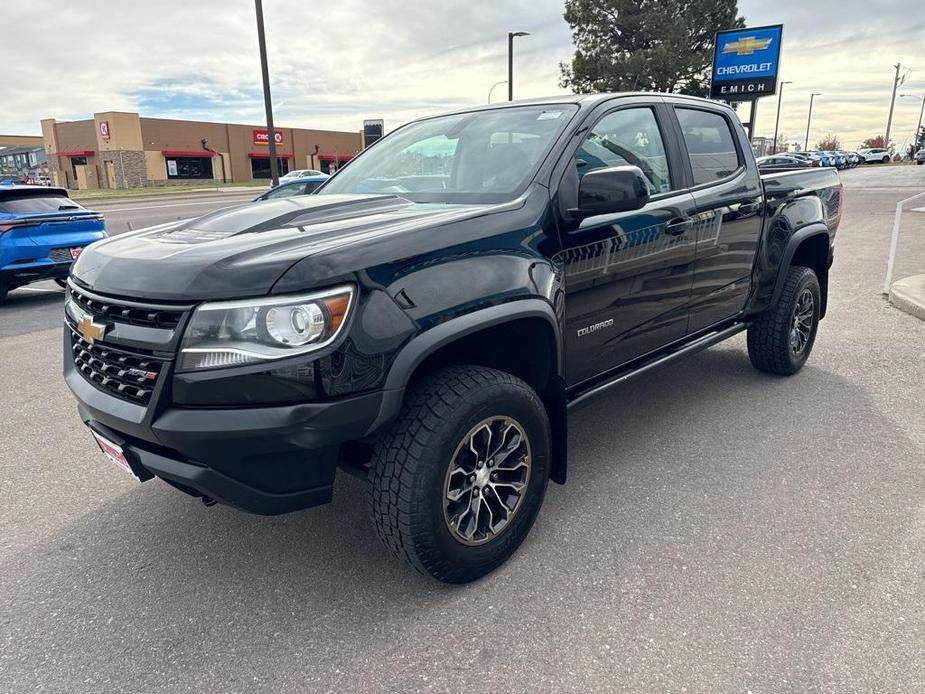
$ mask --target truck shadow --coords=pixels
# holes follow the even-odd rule
[[[31,615],[30,622],[13,628],[21,652],[47,652],[61,642],[61,620],[69,622],[64,632],[78,634],[95,623],[95,636],[66,646],[74,682],[143,633],[146,650],[133,652],[132,671],[158,673],[168,661],[181,671],[216,657],[215,648],[227,632],[243,633],[255,649],[271,649],[275,639],[291,649],[296,641],[309,651],[348,648],[361,652],[370,641],[383,642],[383,624],[414,630],[417,619],[446,620],[442,628],[453,629],[466,602],[486,608],[516,585],[524,603],[539,596],[545,575],[555,566],[555,584],[580,583],[590,556],[610,566],[617,577],[630,569],[621,560],[647,527],[653,535],[674,516],[673,501],[703,494],[706,515],[711,504],[737,503],[738,495],[757,493],[754,477],[773,474],[777,456],[794,456],[775,447],[781,436],[806,440],[810,449],[823,417],[829,434],[845,438],[831,444],[849,457],[832,481],[849,474],[873,477],[862,454],[851,455],[859,423],[879,416],[864,391],[811,362],[796,379],[776,379],[751,370],[740,344],[732,348],[715,348],[597,400],[571,419],[569,484],[551,486],[537,524],[518,554],[496,573],[470,586],[448,587],[416,574],[381,548],[365,516],[365,484],[346,475],[339,476],[333,504],[300,513],[268,518],[246,515],[220,506],[209,509],[153,480],[92,510],[53,537],[4,563],[0,585],[0,612]],[[821,388],[852,404],[835,419],[818,401]],[[791,409],[770,411],[762,403],[785,391]],[[742,442],[742,431],[753,432],[753,440]],[[688,522],[710,524],[700,516]],[[827,466],[826,459],[805,461]]]

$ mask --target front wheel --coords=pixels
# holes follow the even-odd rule
[[[547,486],[550,463],[550,432],[546,411],[540,398],[526,383],[507,373],[483,367],[465,366],[436,371],[411,389],[396,424],[376,445],[370,467],[369,508],[378,536],[391,551],[421,572],[448,583],[466,583],[493,571],[514,553],[528,533],[541,506]]]
[[[781,375],[791,375],[800,370],[806,361],[813,347],[821,311],[821,292],[817,276],[811,268],[795,266],[789,268],[781,295],[776,305],[768,308],[749,325],[747,336],[748,354],[754,367],[765,372]]]

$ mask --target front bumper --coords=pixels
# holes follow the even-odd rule
[[[366,436],[377,419],[386,393],[382,391],[319,403],[303,403],[286,406],[223,409],[213,408],[177,408],[172,406],[138,405],[112,396],[87,381],[66,356],[64,372],[66,382],[77,399],[81,420],[121,445],[141,478],[155,475],[186,492],[210,498],[246,511],[268,515],[288,512],[330,502],[340,444]],[[69,340],[65,330],[65,356],[70,352]]]

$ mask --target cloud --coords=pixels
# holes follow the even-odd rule
[[[275,116],[280,125],[352,130],[360,130],[363,118],[384,117],[387,130],[415,117],[485,102],[492,83],[506,79],[506,33],[512,29],[532,33],[516,41],[515,96],[530,97],[561,93],[558,63],[570,59],[573,50],[561,0],[504,0],[492,3],[448,0],[420,3],[392,0],[321,0],[311,3],[264,0]],[[4,7],[4,47],[9,59],[4,70],[4,108],[0,115],[0,133],[38,133],[41,117],[83,118],[99,110],[135,110],[149,116],[259,123],[263,109],[253,3],[248,0],[166,0],[143,2],[33,0]],[[900,59],[914,66],[905,90],[925,94],[925,59],[920,40],[925,24],[909,20],[909,0],[862,1],[740,0],[740,11],[751,25],[785,23],[782,77],[795,83],[786,87],[781,119],[781,132],[802,142],[809,92],[824,92],[813,115],[813,138],[831,130],[849,144],[884,130],[893,63]],[[893,132],[911,132],[917,112],[915,99],[898,100]],[[777,100],[769,97],[758,106],[758,134],[772,134]],[[505,88],[497,88],[494,99],[504,98]]]

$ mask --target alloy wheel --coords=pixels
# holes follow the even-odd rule
[[[448,528],[455,539],[465,545],[479,545],[491,541],[504,530],[521,507],[530,477],[531,465],[531,453],[529,441],[522,426],[511,417],[500,416],[485,419],[470,429],[457,447],[449,466],[444,484],[444,517]]]
[[[808,288],[804,288],[798,298],[795,306],[790,333],[790,347],[793,355],[800,355],[806,348],[812,331],[814,314],[814,301],[812,293]]]

